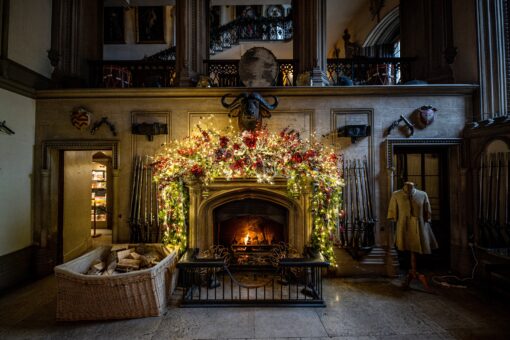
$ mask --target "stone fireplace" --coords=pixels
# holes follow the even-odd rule
[[[218,207],[214,211],[214,244],[221,245],[226,247],[237,246],[248,246],[253,247],[274,245],[283,242],[287,243],[288,231],[288,210],[284,207],[269,201],[259,199],[247,198],[229,202]]]
[[[222,179],[218,179],[206,186],[195,184],[189,185],[190,193],[190,216],[188,238],[189,246],[193,248],[206,249],[213,245],[221,245],[228,247],[235,244],[242,245],[268,245],[281,242],[289,243],[301,252],[310,239],[312,221],[310,216],[309,199],[309,194],[306,192],[296,197],[288,197],[285,179],[275,179],[274,184],[259,183],[254,179],[233,179],[229,181]]]

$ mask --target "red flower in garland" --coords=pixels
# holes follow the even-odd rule
[[[332,162],[336,162],[338,161],[338,157],[335,153],[331,153],[329,157],[329,160]]]
[[[204,141],[207,142],[211,141],[210,140],[210,137],[208,132],[203,130],[202,131],[202,136],[204,137]]]
[[[238,143],[234,143],[232,147],[234,150],[239,150],[240,149],[240,145]]]
[[[245,145],[249,148],[255,148],[257,141],[257,135],[254,133],[246,133],[248,134],[243,134],[243,141]]]
[[[309,150],[307,150],[304,155],[304,160],[306,161],[315,157],[316,157],[317,153],[315,150],[311,149]]]
[[[291,161],[295,163],[301,163],[303,160],[303,158],[301,154],[297,152],[293,154],[291,158]]]
[[[180,155],[183,156],[189,156],[193,155],[194,151],[192,148],[188,148],[186,149],[180,149],[176,152]]]
[[[263,163],[262,159],[258,158],[252,165],[252,168],[256,170],[257,169],[262,169],[263,167]]]
[[[220,139],[220,145],[223,149],[224,148],[228,145],[229,139],[229,138],[225,136],[221,136]]]
[[[231,169],[236,170],[241,170],[245,165],[244,159],[238,159],[232,164],[230,165]]]
[[[194,164],[192,168],[191,169],[191,173],[197,178],[202,176],[204,172],[202,168],[198,164]]]

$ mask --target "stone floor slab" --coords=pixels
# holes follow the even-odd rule
[[[260,309],[255,312],[255,338],[302,337],[326,337],[328,335],[317,313],[311,308],[269,308],[265,309]]]

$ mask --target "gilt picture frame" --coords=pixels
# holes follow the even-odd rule
[[[137,8],[136,16],[137,28],[137,43],[142,44],[160,44],[165,43],[165,38],[164,34],[165,30],[165,15],[164,6],[141,6]]]

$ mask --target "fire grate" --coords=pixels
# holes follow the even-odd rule
[[[321,307],[325,306],[322,287],[322,270],[330,265],[321,254],[313,254],[309,252],[306,257],[294,258],[283,257],[278,260],[272,268],[265,266],[229,266],[230,258],[230,253],[222,247],[211,252],[210,258],[201,257],[198,250],[189,250],[178,263],[180,285],[183,291],[181,306],[186,307],[209,306],[306,306]]]

